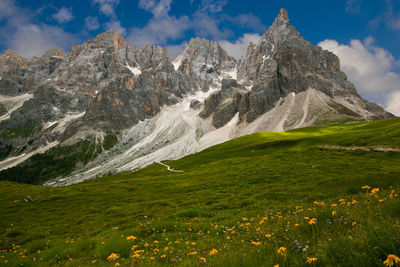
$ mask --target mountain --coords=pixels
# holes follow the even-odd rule
[[[114,172],[119,172],[144,167],[156,161],[179,158],[233,138],[251,133],[265,131],[281,131],[314,125],[325,125],[339,122],[384,119],[394,117],[380,107],[361,98],[355,88],[340,69],[340,62],[337,56],[305,41],[289,22],[287,11],[283,9],[257,45],[250,44],[244,57],[237,62],[215,42],[197,38],[191,40],[183,51],[174,61],[170,61],[167,49],[148,44],[142,49],[128,43],[116,32],[108,31],[81,45],[73,45],[68,54],[56,49],[49,50],[40,58],[24,59],[11,50],[0,56],[0,143],[1,170],[0,178],[32,183],[45,183],[49,185],[66,185]]]

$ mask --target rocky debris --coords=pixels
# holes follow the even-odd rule
[[[237,129],[237,135],[258,131],[273,130],[279,131],[332,121],[339,121],[347,119],[382,119],[394,116],[378,106],[362,99],[340,68],[340,61],[335,55],[309,43],[290,25],[287,11],[283,8],[258,44],[250,44],[244,57],[237,62],[215,42],[197,38],[190,40],[183,52],[171,63],[167,49],[147,44],[142,49],[128,43],[116,31],[108,31],[85,43],[72,46],[67,54],[57,49],[51,49],[40,57],[24,58],[11,50],[0,56],[0,97],[12,96],[17,98],[28,95],[21,106],[7,107],[5,117],[0,119],[0,158],[11,157],[39,150],[52,144],[72,144],[76,141],[94,138],[96,144],[103,142],[103,138],[109,131],[121,137],[132,127],[157,116],[161,111],[169,108],[172,113],[178,105],[186,115],[177,114],[178,125],[164,125],[160,128],[176,127],[175,139],[194,129],[197,141],[211,130],[218,131],[210,135],[211,141],[203,140],[203,145],[234,137],[233,128]],[[136,131],[130,138],[138,142],[146,135]],[[169,144],[162,138],[152,143],[160,143],[160,149]],[[190,110],[187,109],[186,100],[190,100]],[[169,131],[163,130],[160,136]],[[185,103],[184,107],[177,104]]]
[[[201,108],[201,102],[195,99],[190,102],[190,107],[191,109],[195,109],[196,110]]]

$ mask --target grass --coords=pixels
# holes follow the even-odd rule
[[[400,147],[400,118],[360,124],[307,128],[281,133],[260,133],[238,138],[175,161],[167,162],[172,168],[186,171],[182,173],[168,172],[164,166],[154,165],[135,172],[128,172],[93,180],[63,188],[48,188],[0,180],[0,263],[6,266],[55,265],[81,266],[86,265],[114,266],[117,262],[122,266],[153,266],[168,265],[191,266],[292,266],[381,266],[389,254],[400,255],[400,199],[397,193],[400,189],[400,152],[390,152],[333,150],[321,149],[321,145],[356,146],[377,146]],[[286,248],[285,256],[276,252],[280,247]],[[307,264],[307,258],[317,258],[315,263]],[[316,218],[316,224],[309,224],[312,218]],[[371,189],[361,189],[366,184]],[[380,188],[376,193],[372,188]]]

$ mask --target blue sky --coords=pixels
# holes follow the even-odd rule
[[[249,41],[257,42],[276,16],[282,6],[288,10],[290,21],[304,38],[334,52],[340,57],[343,69],[348,75],[350,80],[355,83],[360,94],[370,100],[378,103],[400,115],[400,48],[400,0],[273,0],[256,1],[202,0],[87,0],[60,0],[54,1],[34,0],[0,0],[0,53],[4,53],[7,48],[13,49],[23,56],[39,56],[49,48],[61,48],[67,52],[71,44],[79,44],[93,38],[99,33],[109,29],[117,30],[128,42],[142,46],[147,42],[168,47],[172,58],[179,53],[190,38],[198,36],[217,41],[231,54],[238,58],[244,53]]]

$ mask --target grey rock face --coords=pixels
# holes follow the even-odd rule
[[[236,133],[242,134],[265,130],[283,131],[287,129],[307,126],[315,123],[346,118],[363,119],[382,119],[394,116],[378,106],[362,99],[340,68],[340,61],[335,55],[309,43],[290,25],[286,10],[282,9],[272,25],[257,44],[250,44],[244,57],[237,62],[215,42],[197,38],[192,39],[181,54],[171,63],[167,49],[148,44],[142,49],[128,43],[116,32],[108,31],[81,45],[73,45],[67,55],[62,50],[52,49],[40,57],[34,57],[29,60],[21,57],[11,50],[0,56],[0,98],[5,99],[10,96],[25,99],[22,105],[10,110],[2,111],[0,118],[0,158],[28,153],[57,142],[63,145],[90,138],[96,138],[95,143],[102,145],[102,138],[110,132],[121,137],[134,125],[144,125],[153,118],[167,118],[160,110],[169,110],[175,113],[176,122],[157,121],[157,125],[150,123],[155,130],[160,123],[159,140],[154,141],[160,149],[168,144],[164,135],[174,128],[174,140],[182,140],[189,148],[181,152],[194,151],[190,138],[180,138],[193,130],[196,142],[211,131],[228,125],[229,131],[221,140],[233,138]],[[130,137],[136,143],[143,139],[146,134],[134,132]],[[203,144],[214,144],[220,139],[214,134],[211,141],[203,140]]]
[[[213,114],[212,119],[212,123],[214,127],[219,128],[223,126],[231,120],[237,112],[239,112],[239,116],[243,116],[245,111],[248,109],[248,93],[243,86],[237,84],[236,80],[230,79],[223,79],[222,82],[221,90],[213,94],[205,100],[204,107],[203,111],[198,115],[203,118],[206,118]]]
[[[274,104],[282,97],[284,97],[293,92],[298,93],[311,89],[319,90],[332,97],[350,97],[360,99],[355,88],[347,79],[346,75],[340,71],[340,62],[337,56],[317,46],[312,45],[301,37],[294,27],[290,25],[286,9],[282,9],[272,25],[265,33],[263,37],[256,46],[251,43],[244,58],[240,61],[237,78],[242,84],[253,84],[252,89],[249,95],[249,109],[246,115],[246,120],[250,122],[267,111],[273,108]],[[387,118],[393,117],[377,105],[367,104],[364,100],[360,101],[366,109],[375,115],[366,119]]]
[[[211,85],[215,86],[215,81],[222,72],[228,70],[235,68],[236,62],[234,58],[229,56],[226,51],[221,48],[218,43],[204,39],[194,38],[187,44],[185,49],[174,61],[175,66],[178,71],[187,75],[190,76],[191,80],[196,82],[198,87],[207,92],[210,86]]]

